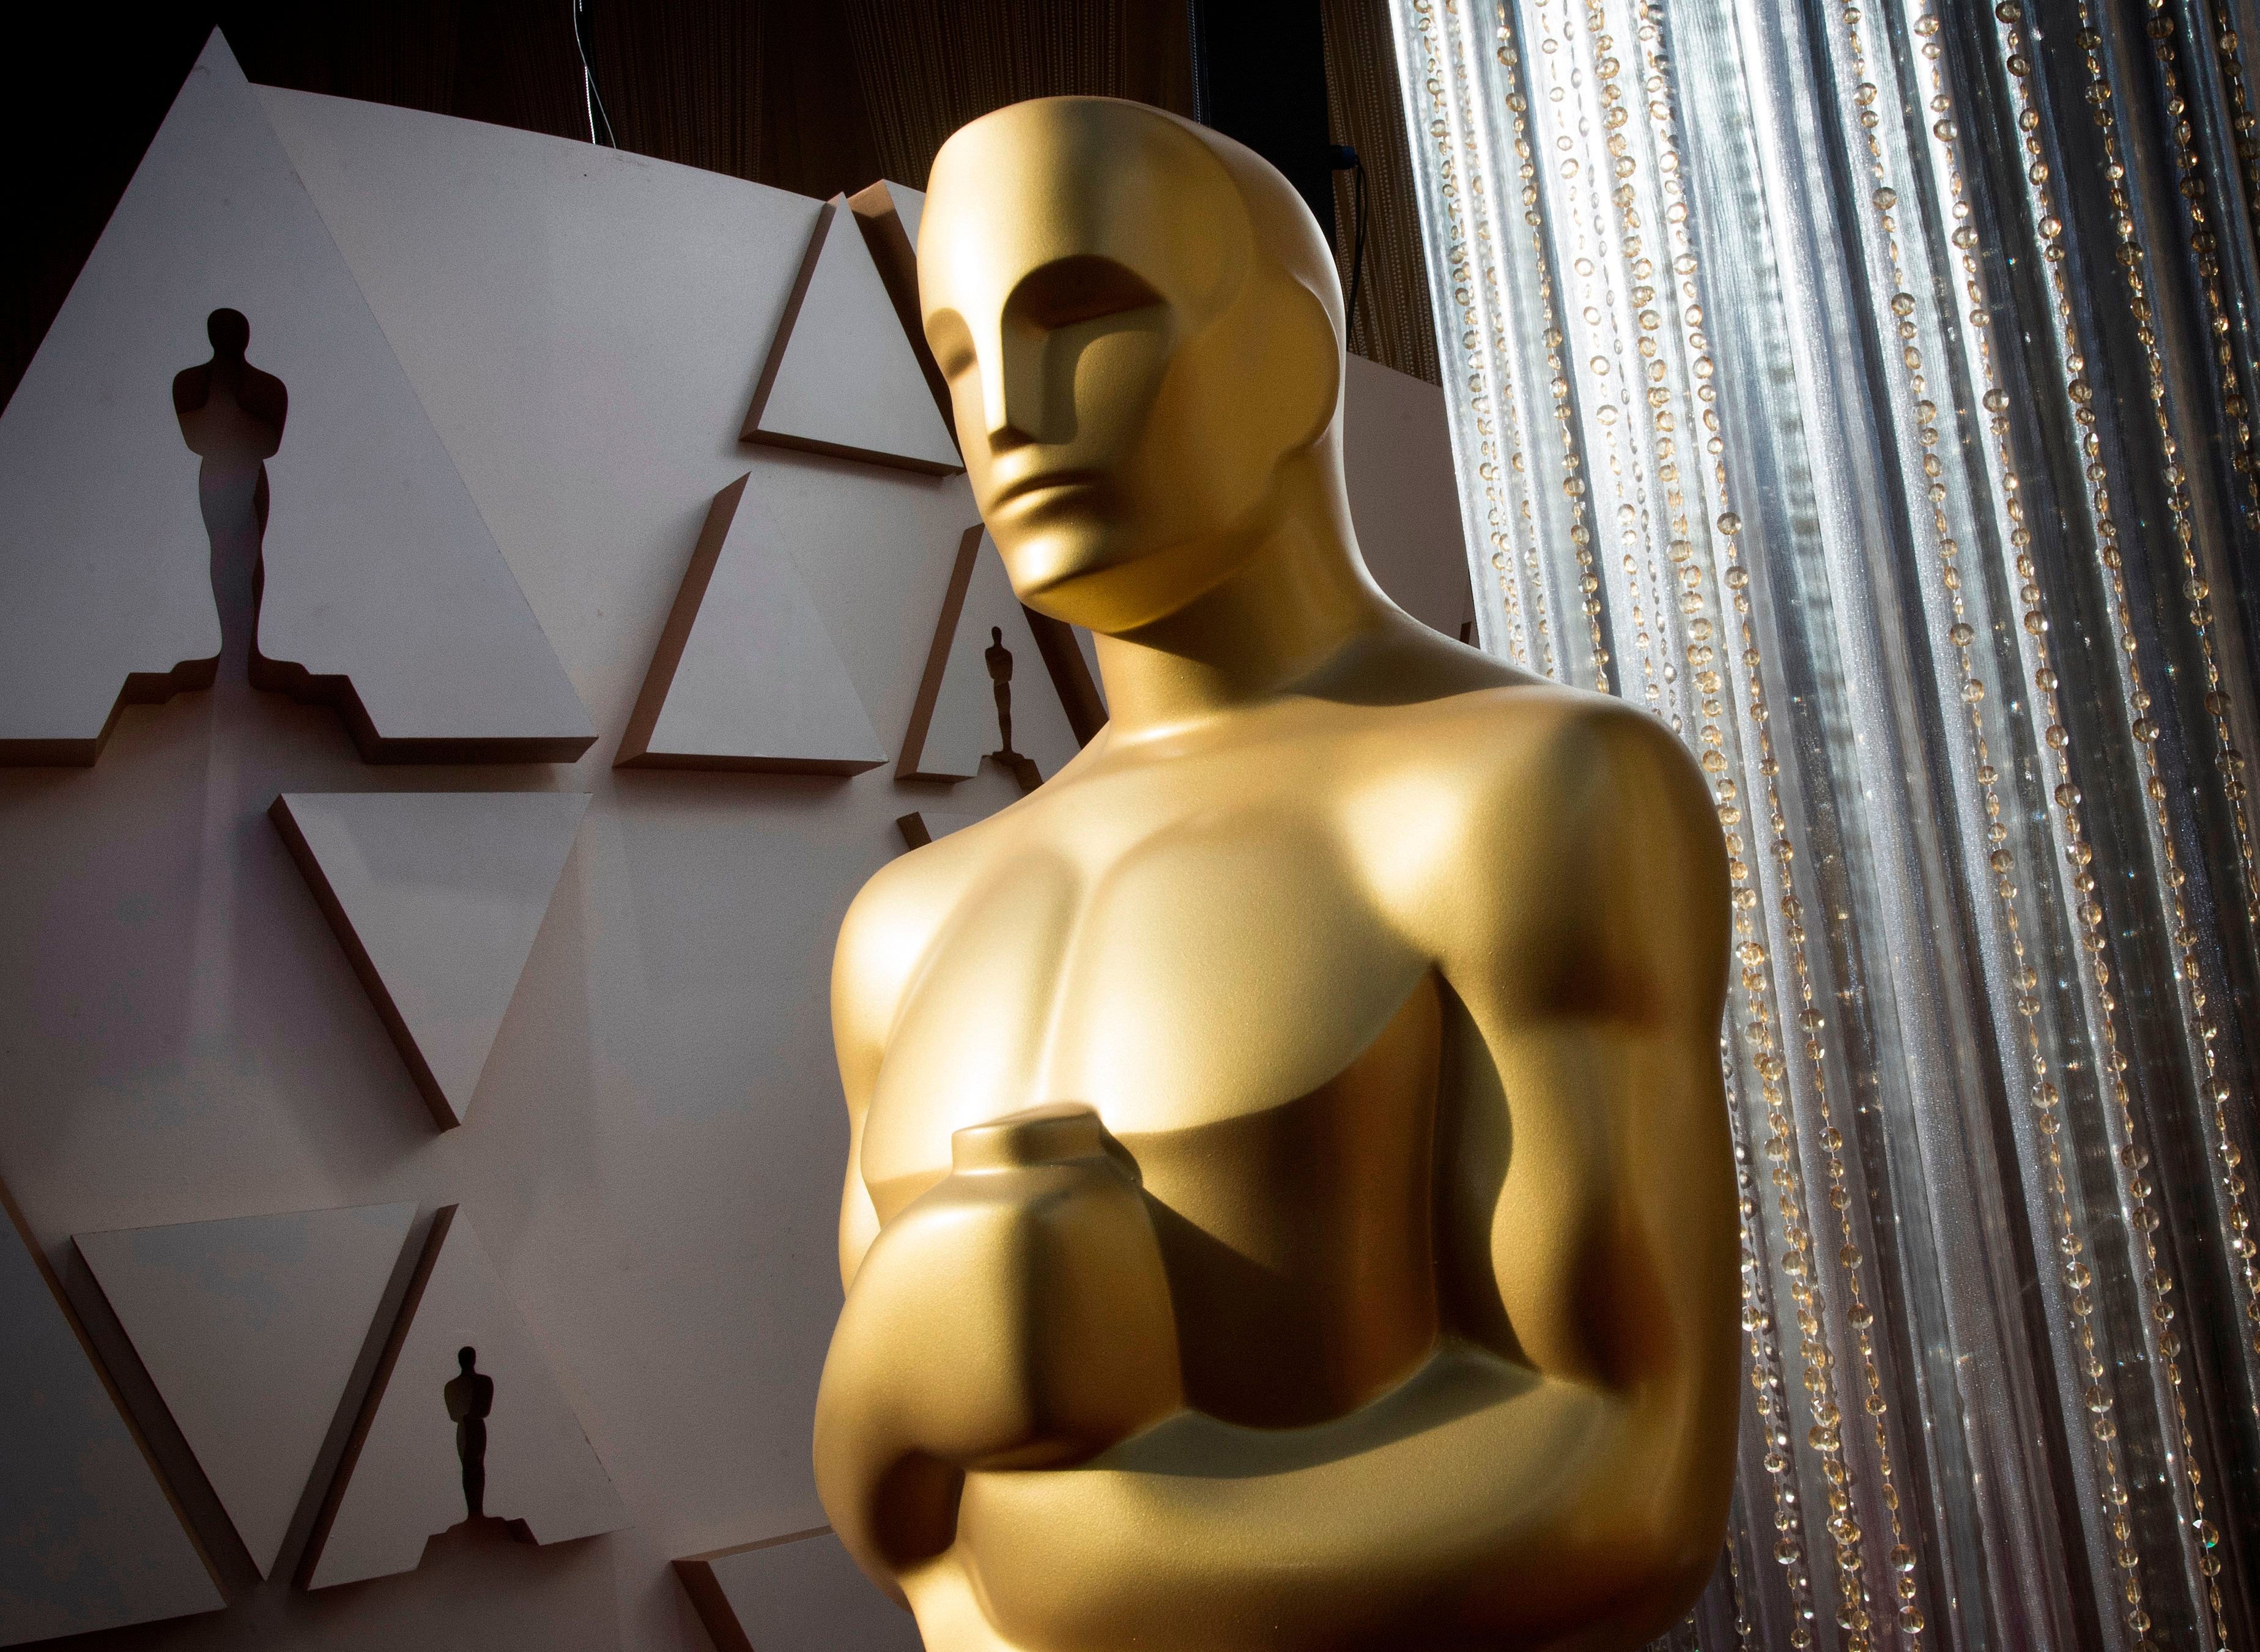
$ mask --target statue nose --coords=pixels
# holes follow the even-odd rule
[[[1024,319],[1007,317],[978,354],[986,435],[992,451],[1004,452],[1030,442],[1058,439],[1046,428],[1048,418],[1045,366],[1051,333]]]

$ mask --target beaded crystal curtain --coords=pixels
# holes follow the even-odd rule
[[[1743,1200],[1746,1401],[1732,1535],[1710,1592],[1670,1643],[1708,1648],[2260,1648],[2260,1269],[2251,1219],[2260,877],[2247,781],[2260,596],[2260,490],[2250,404],[2260,332],[2256,0],[1391,0],[1484,646],[1538,672],[1637,699],[1683,734],[1709,775],[1732,859],[1735,953],[1725,1052]]]

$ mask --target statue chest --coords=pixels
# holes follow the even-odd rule
[[[1137,1159],[1169,1263],[1196,1401],[1215,1414],[1279,1423],[1331,1414],[1415,1360],[1434,1334],[1431,1199],[1441,996],[1430,965],[1390,931],[1355,867],[1310,815],[1282,806],[1180,819],[1098,856],[1029,835],[970,883],[935,937],[900,1009],[866,1119],[860,1167],[883,1223],[948,1170],[954,1130],[1048,1101],[1089,1103]],[[1291,1355],[1303,1376],[1283,1385],[1277,1361]]]

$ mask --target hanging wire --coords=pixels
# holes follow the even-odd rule
[[[1366,171],[1357,150],[1351,145],[1333,145],[1329,152],[1333,171],[1352,170],[1354,174],[1354,240],[1353,268],[1346,316],[1345,333],[1355,333],[1368,225]]]
[[[1355,164],[1355,239],[1352,282],[1349,305],[1352,330],[1355,327],[1362,285],[1362,266],[1365,254],[1369,218],[1367,206],[1367,173],[1360,158]]]
[[[590,143],[618,148],[612,127],[596,83],[590,60],[590,0],[570,0],[573,31],[583,74],[584,104]]]

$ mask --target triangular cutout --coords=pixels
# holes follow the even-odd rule
[[[1074,756],[1082,744],[1067,718],[1026,611],[1019,603],[991,537],[976,524],[961,540],[897,769],[897,778],[947,781],[971,778],[985,757],[1010,754],[1030,759],[1040,778],[1048,778]]]
[[[454,1205],[441,1209],[309,1549],[304,1582],[311,1589],[411,1570],[419,1563],[428,1539],[468,1520],[471,1466],[483,1474],[481,1518],[519,1526],[538,1544],[618,1530],[629,1523],[626,1510],[474,1230]],[[450,1387],[465,1376],[490,1379],[483,1395]],[[476,1434],[450,1420],[460,1412],[484,1424]]]
[[[615,766],[849,775],[876,767],[886,759],[860,697],[787,547],[760,541],[740,506],[748,478],[743,476],[717,494],[627,727]]]
[[[283,794],[269,811],[441,1127],[462,1122],[590,799],[579,793],[395,793]]]
[[[224,39],[212,34],[0,420],[0,762],[93,762],[121,704],[211,683],[221,647],[198,471],[172,396],[175,375],[214,361],[209,318],[231,309],[248,320],[248,361],[288,388],[280,445],[267,462],[269,499],[257,630],[261,684],[337,704],[368,760],[570,760],[594,740],[588,717],[360,290]]]
[[[0,1190],[0,1645],[11,1645],[218,1609],[226,1599],[107,1380],[11,1198]]]
[[[919,1652],[922,1643],[915,1620],[863,1574],[829,1527],[681,1558],[673,1564],[719,1652]]]
[[[315,1211],[80,1234],[75,1244],[261,1573],[270,1572],[401,1255],[417,1207],[404,1204]]]
[[[948,386],[924,339],[918,293],[916,243],[923,211],[923,192],[882,179],[848,198],[905,336],[911,345],[946,427],[954,431],[954,411]]]
[[[933,474],[955,473],[963,466],[853,211],[837,197],[820,213],[797,282],[787,304],[741,433],[741,439],[857,458]]]

